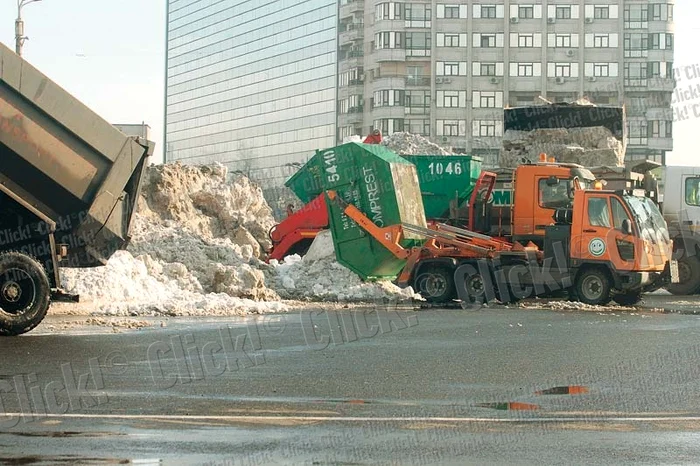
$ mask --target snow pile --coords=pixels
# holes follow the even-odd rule
[[[62,277],[64,289],[71,293],[79,294],[93,304],[95,313],[120,316],[179,315],[244,315],[250,313],[282,312],[288,310],[284,304],[277,302],[262,302],[238,298],[225,293],[205,293],[196,278],[189,273],[185,265],[177,263],[166,263],[147,256],[134,257],[129,251],[117,251],[106,266],[89,269],[62,269]]]
[[[267,233],[275,223],[271,210],[263,196],[262,190],[245,176],[238,174],[229,175],[226,167],[218,163],[204,166],[191,166],[176,163],[149,167],[142,188],[144,202],[139,207],[139,215],[147,217],[149,222],[161,225],[172,219],[179,228],[194,236],[205,239],[218,238],[229,238],[238,245],[249,244],[253,247],[256,258],[261,256],[262,251],[272,247]]]
[[[318,234],[308,252],[303,259],[297,255],[285,257],[283,264],[273,260],[271,264],[275,267],[275,275],[271,278],[277,282],[275,286],[280,296],[290,299],[305,299],[314,301],[361,302],[374,302],[380,300],[392,300],[405,301],[417,299],[422,299],[409,288],[402,289],[388,281],[364,282],[354,273],[336,261],[330,231],[326,230]]]
[[[538,129],[531,131],[525,131],[509,130],[505,132],[499,157],[499,166],[504,167],[516,167],[525,159],[538,162],[540,153],[545,153],[549,156],[555,157],[557,162],[576,163],[587,167],[598,166],[624,166],[625,150],[624,144],[619,140],[605,127]]]
[[[356,275],[335,262],[331,237],[327,237],[311,251],[311,258],[318,258],[319,262],[311,267],[292,258],[284,264],[267,264],[259,259],[268,244],[267,232],[274,221],[258,187],[242,176],[229,177],[224,166],[218,165],[196,167],[174,164],[149,168],[132,226],[132,239],[127,251],[117,251],[105,267],[62,270],[62,287],[69,293],[79,294],[94,307],[94,313],[113,315],[242,315],[249,313],[281,312],[289,308],[280,302],[281,298],[311,298],[316,300],[363,301],[392,296],[406,297],[413,294],[386,283],[375,284],[362,283]]]
[[[583,311],[606,312],[618,311],[627,312],[637,311],[639,308],[627,306],[622,306],[614,304],[610,304],[603,306],[585,304],[585,303],[574,301],[545,301],[539,302],[535,300],[518,303],[518,307],[525,309],[543,309],[561,311]]]
[[[453,153],[431,142],[422,136],[405,132],[397,132],[388,136],[383,139],[382,144],[388,147],[390,150],[399,155],[454,155]]]

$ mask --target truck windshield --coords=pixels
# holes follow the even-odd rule
[[[573,168],[571,172],[572,179],[574,178],[578,178],[580,184],[582,189],[587,190],[585,189],[590,189],[592,185],[595,180],[595,177],[590,170],[583,168]]]
[[[666,242],[670,241],[667,225],[657,206],[649,198],[632,196],[623,196],[623,198],[633,214],[639,226],[642,238],[646,239],[654,243]]]

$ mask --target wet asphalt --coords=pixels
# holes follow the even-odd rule
[[[0,339],[0,464],[112,463],[253,465],[285,464],[693,464],[700,458],[700,335],[699,300],[655,297],[646,306],[671,308],[676,313],[552,311],[494,307],[476,311],[433,309],[419,311],[387,308],[322,312],[314,310],[250,318],[170,319],[167,326],[114,334],[104,330],[77,329],[54,335],[39,329],[22,337]]]

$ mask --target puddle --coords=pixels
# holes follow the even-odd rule
[[[538,391],[535,392],[535,395],[574,395],[589,394],[589,388],[585,386],[577,385],[570,385],[568,386],[560,386]]]
[[[526,411],[540,410],[540,407],[538,405],[529,403],[517,402],[494,402],[492,403],[481,403],[473,404],[472,407],[477,407],[493,409],[497,410]]]

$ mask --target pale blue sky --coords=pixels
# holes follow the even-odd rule
[[[111,123],[139,123],[144,121],[152,127],[152,137],[158,145],[156,161],[160,161],[162,156],[164,71],[165,4],[163,0],[43,0],[23,8],[27,34],[31,39],[25,44],[24,57]],[[700,63],[700,0],[676,0],[675,15],[675,62],[678,67]],[[674,125],[675,150],[668,158],[668,164],[700,165],[697,153],[697,138],[700,133],[700,118],[692,118]],[[14,49],[14,20],[16,16],[16,0],[0,0],[0,41]],[[691,84],[700,86],[700,75]],[[692,82],[686,80],[682,84],[686,87]]]

